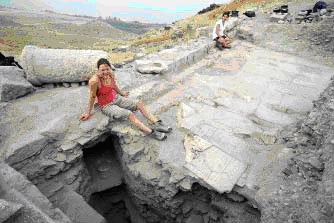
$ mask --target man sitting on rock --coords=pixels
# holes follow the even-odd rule
[[[216,47],[221,50],[223,50],[223,48],[227,48],[229,46],[226,46],[230,43],[230,39],[227,35],[226,32],[227,24],[227,20],[229,16],[229,12],[225,12],[222,14],[222,18],[217,21],[213,30],[212,36],[213,34],[213,39],[216,43]]]
[[[98,72],[92,76],[89,81],[89,102],[85,113],[80,116],[81,120],[89,119],[92,108],[96,109],[111,118],[119,119],[122,118],[127,118],[133,125],[146,134],[158,140],[163,140],[167,138],[166,132],[167,133],[171,132],[172,128],[167,126],[160,120],[155,117],[147,110],[142,102],[136,102],[125,97],[129,96],[129,92],[124,92],[119,89],[116,83],[114,73],[110,70],[111,65],[107,59],[102,58],[98,60],[97,64]],[[152,124],[151,129],[145,125],[134,115],[133,111],[139,110]],[[98,103],[94,104],[96,97]]]

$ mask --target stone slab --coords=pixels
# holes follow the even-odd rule
[[[106,223],[107,221],[98,213],[90,206],[85,201],[82,196],[81,196],[75,192],[70,190],[71,189],[67,189],[57,197],[59,198],[55,203],[71,220],[74,223],[93,223],[91,222],[100,223]]]
[[[0,66],[0,102],[7,102],[11,100],[13,100],[26,95],[33,92],[34,90],[33,86],[24,78],[25,74],[23,70],[13,66]]]
[[[175,47],[171,49],[165,49],[157,53],[153,54],[147,55],[139,60],[153,60],[151,61],[158,60],[163,61],[168,67],[167,73],[177,71],[182,69],[187,66],[191,65],[207,54],[209,49],[213,44],[213,40],[209,37],[201,37],[201,38],[184,43]]]
[[[0,163],[0,175],[3,176],[5,181],[12,190],[10,197],[12,197],[11,201],[18,199],[19,203],[25,205],[25,209],[32,210],[33,213],[36,208],[36,212],[43,212],[42,216],[46,215],[51,216],[56,220],[66,223],[71,222],[66,215],[58,209],[54,207],[48,199],[40,192],[38,188],[34,185],[24,176],[11,167],[4,163]]]
[[[197,136],[189,138],[189,135],[188,138],[185,138],[186,162],[184,166],[195,174],[199,179],[212,187],[220,193],[230,192],[233,188],[246,169],[246,165],[238,160],[229,155],[207,141]]]

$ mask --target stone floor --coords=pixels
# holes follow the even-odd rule
[[[278,175],[291,153],[289,149],[278,142],[280,131],[302,119],[307,111],[311,109],[312,103],[326,87],[332,75],[332,69],[294,56],[262,48],[243,41],[236,41],[231,44],[233,48],[220,51],[212,49],[205,58],[179,72],[172,72],[159,76],[145,77],[145,83],[130,88],[130,98],[143,98],[150,110],[174,128],[166,141],[148,140],[158,147],[156,165],[151,159],[133,164],[133,168],[140,174],[150,180],[161,175],[153,169],[157,165],[167,165],[173,167],[185,176],[221,193],[231,191],[236,184],[252,189],[260,189],[264,194],[274,186]],[[9,164],[13,165],[25,174],[34,174],[57,162],[72,163],[80,156],[80,152],[76,153],[71,152],[96,142],[99,137],[109,129],[116,134],[130,134],[141,136],[142,134],[132,128],[127,121],[108,123],[108,119],[96,111],[91,118],[84,122],[79,122],[79,115],[86,109],[88,90],[86,86],[67,89],[43,89],[32,95],[19,99],[1,108],[0,126],[2,130],[0,138],[1,153]],[[61,145],[47,153],[40,153],[50,141],[59,141]],[[23,162],[39,154],[43,155],[33,164]],[[136,151],[125,151],[136,156],[146,150],[143,146]],[[130,74],[119,79],[132,81]],[[116,77],[125,73],[116,71]],[[173,175],[168,181],[176,180]],[[130,82],[127,86],[134,86]]]
[[[220,192],[230,191],[235,184],[241,186],[245,185],[249,188],[259,188],[271,181],[280,172],[285,162],[291,153],[290,149],[277,142],[281,130],[296,123],[312,106],[312,100],[316,99],[329,82],[332,72],[331,68],[316,64],[300,58],[258,47],[246,42],[237,41],[232,44],[232,49],[227,49],[220,51],[213,50],[206,58],[179,73],[169,73],[165,80],[161,80],[160,89],[151,89],[151,91],[167,89],[162,96],[153,99],[149,105],[150,110],[172,125],[175,130],[164,143],[160,143],[159,158],[161,162],[180,168],[185,167],[198,181],[211,187]],[[173,88],[166,88],[172,82]],[[174,142],[180,138],[182,142]]]

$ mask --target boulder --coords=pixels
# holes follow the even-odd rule
[[[20,63],[24,69],[27,75],[27,80],[34,85],[40,86],[40,85],[49,83],[78,82],[85,80],[85,78],[92,75],[96,68],[96,63],[98,59],[107,57],[107,52],[100,50],[83,50],[61,49],[44,49],[29,45],[24,47],[21,56]]]
[[[34,89],[32,85],[24,78],[24,71],[14,66],[0,66],[0,102],[6,102],[26,95],[34,91]]]
[[[162,74],[168,71],[168,66],[162,61],[154,60],[136,60],[136,69],[141,73],[158,74]]]

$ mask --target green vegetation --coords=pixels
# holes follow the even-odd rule
[[[34,15],[27,13],[21,15],[4,12],[0,13],[0,51],[12,56],[19,57],[25,45],[31,44],[39,47],[48,48],[81,49],[86,49],[103,50],[110,53],[110,57],[113,63],[118,63],[134,59],[139,47],[147,53],[155,52],[167,45],[174,45],[198,37],[197,28],[211,26],[216,22],[217,18],[225,11],[237,9],[241,13],[251,7],[268,7],[279,3],[273,0],[264,1],[260,0],[237,0],[206,13],[200,14],[178,21],[168,30],[157,29],[157,25],[152,24],[153,29],[139,36],[124,30],[130,28],[134,30],[135,22],[130,23],[119,21],[109,18],[109,24],[106,21],[91,17],[70,16],[61,14],[52,13],[52,17],[48,16],[52,12],[46,12],[40,15]],[[127,52],[114,52],[111,50],[121,46],[129,46]],[[144,24],[138,23],[138,27],[147,28],[150,24]],[[123,30],[115,28],[110,24],[118,24]]]

